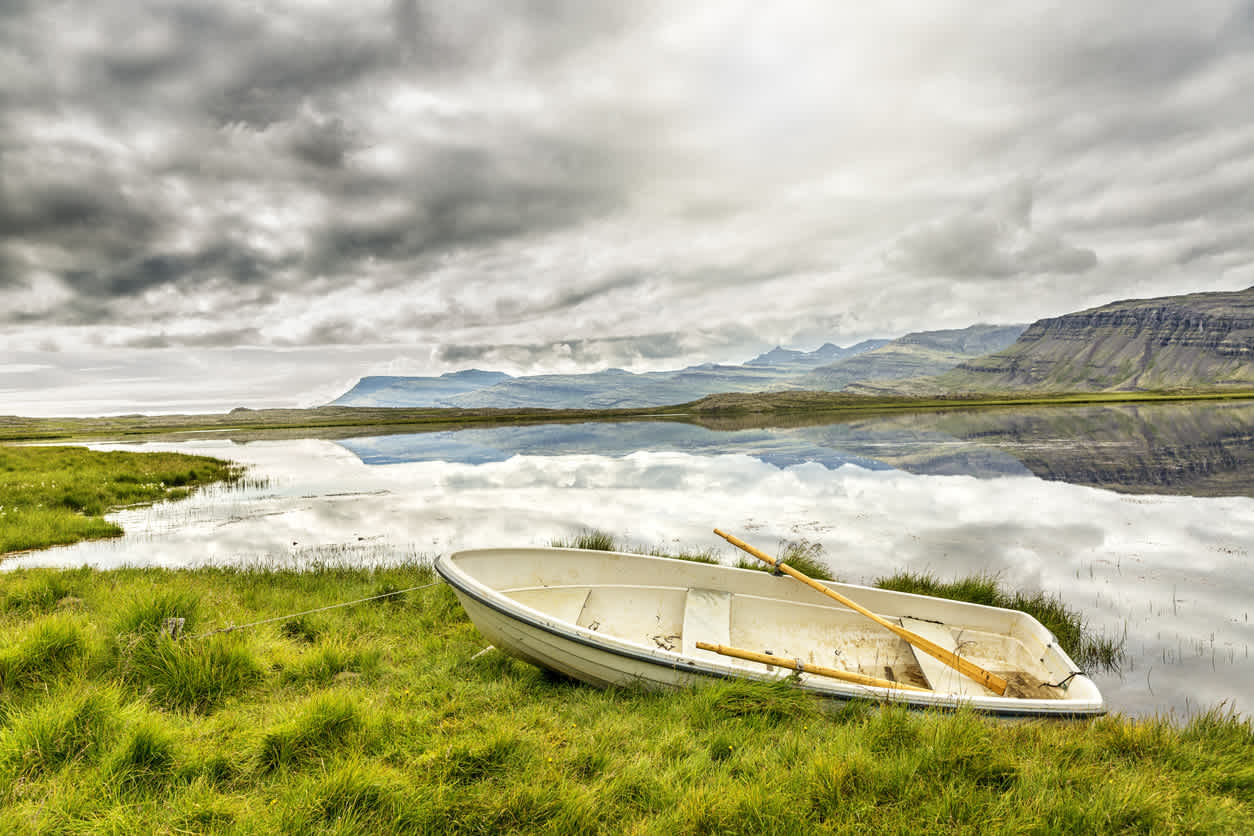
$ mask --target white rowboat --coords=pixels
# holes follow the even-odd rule
[[[731,677],[770,680],[792,677],[798,687],[835,699],[861,698],[900,702],[916,708],[969,706],[980,711],[1013,716],[1095,716],[1106,711],[1099,690],[1058,645],[1053,635],[1030,615],[1017,611],[841,583],[821,583],[877,614],[1009,681],[1001,696],[906,642],[881,626],[791,578],[758,571],[625,553],[549,548],[467,550],[438,558],[434,567],[450,585],[479,631],[499,649],[532,663],[597,686],[683,687],[702,677]],[[767,654],[781,661],[770,666],[698,647],[699,643]],[[859,674],[885,684],[865,685],[797,669],[801,667]]]

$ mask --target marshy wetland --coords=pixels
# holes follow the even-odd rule
[[[407,434],[361,430],[334,439],[210,436],[174,441],[91,442],[97,449],[193,453],[239,462],[247,479],[200,488],[186,499],[112,512],[125,536],[12,556],[3,562],[0,765],[6,826],[14,832],[139,828],[221,832],[501,831],[784,832],[831,828],[1066,831],[1240,831],[1254,823],[1250,600],[1254,600],[1253,404],[1223,402],[916,414],[759,427],[744,419],[711,428],[663,421],[489,427]],[[734,563],[709,531],[717,525],[769,549],[797,543],[843,580],[993,578],[1002,592],[1062,600],[1082,617],[1090,634],[1122,647],[1115,668],[1092,671],[1116,716],[1095,722],[1001,724],[979,717],[822,706],[786,689],[724,683],[673,696],[598,691],[560,681],[489,651],[425,563],[438,552],[489,544],[545,545],[598,529],[629,548],[696,552]],[[213,630],[400,590],[386,599],[213,635]],[[162,617],[176,613],[195,640],[154,635]],[[784,776],[767,790],[757,775]]]
[[[370,566],[427,559],[447,550],[494,545],[543,545],[589,528],[608,532],[627,547],[676,551],[724,546],[710,531],[722,526],[767,549],[798,540],[816,545],[836,578],[861,584],[905,572],[946,580],[988,575],[1010,592],[1056,596],[1081,613],[1090,631],[1124,646],[1119,670],[1093,671],[1113,710],[1133,715],[1190,714],[1220,704],[1248,713],[1254,700],[1254,625],[1249,621],[1254,581],[1254,402],[963,411],[873,417],[850,422],[716,428],[661,421],[487,427],[417,433],[238,441],[216,435],[183,441],[92,443],[99,449],[195,453],[246,465],[249,481],[210,486],[184,501],[125,509],[110,515],[126,536],[12,557],[3,566],[269,566],[296,568],[317,561]]]

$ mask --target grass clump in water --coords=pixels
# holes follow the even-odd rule
[[[781,544],[776,557],[786,565],[814,579],[823,580],[836,580],[823,557],[823,545],[818,542],[813,542],[803,538],[796,541],[786,541]],[[773,572],[773,567],[758,559],[751,557],[739,557],[735,565],[738,568]]]
[[[1094,635],[1086,628],[1082,616],[1065,605],[1060,598],[1039,592],[1028,595],[1016,591],[1012,594],[1004,591],[995,577],[980,575],[945,582],[928,573],[904,572],[875,581],[875,586],[886,589],[1018,610],[1028,613],[1054,634],[1060,645],[1078,665],[1097,670],[1118,671],[1123,659],[1123,639]]]
[[[550,541],[550,545],[555,548],[565,548],[604,551],[619,551],[620,547],[613,535],[598,529],[585,529],[578,534],[570,538],[555,538]]]

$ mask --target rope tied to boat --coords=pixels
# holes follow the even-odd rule
[[[1045,687],[1067,689],[1071,681],[1078,676],[1087,676],[1087,672],[1080,670],[1073,671],[1058,683],[1041,683]]]
[[[268,618],[240,625],[231,625],[202,633],[184,637],[189,640],[206,638],[215,635],[247,629],[262,625],[358,604],[400,595],[433,587],[443,583],[441,579],[431,583],[383,593],[363,598],[302,611]]]

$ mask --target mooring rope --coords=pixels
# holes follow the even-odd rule
[[[339,603],[294,613],[287,614],[264,619],[240,625],[231,625],[202,633],[183,637],[187,639],[199,639],[211,636],[250,628],[266,624],[330,610],[395,596],[410,592],[429,588],[441,584],[443,580],[438,580],[431,583],[385,593],[351,601]]]

